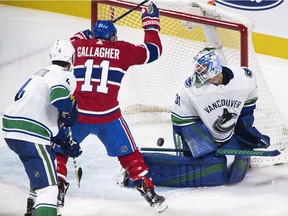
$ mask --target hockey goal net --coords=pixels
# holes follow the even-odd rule
[[[264,166],[288,162],[286,145],[288,140],[287,121],[276,106],[274,102],[263,74],[257,60],[253,46],[251,36],[253,29],[253,23],[248,18],[230,11],[210,5],[202,3],[180,1],[154,1],[160,10],[161,26],[160,36],[163,44],[163,53],[160,59],[148,65],[138,66],[131,67],[126,74],[120,91],[119,100],[123,114],[129,123],[135,122],[152,121],[170,121],[170,110],[173,103],[176,90],[180,82],[191,75],[192,61],[193,56],[206,45],[213,45],[219,48],[224,64],[242,66],[247,66],[256,74],[258,85],[259,97],[255,115],[255,125],[261,132],[270,136],[271,140],[271,145],[268,149],[277,149],[281,151],[281,155],[276,157],[252,157],[252,166]],[[104,19],[113,20],[120,16],[140,2],[141,1],[125,1],[107,0],[105,1],[92,1],[91,6],[91,26],[98,19]],[[114,23],[118,31],[118,40],[123,40],[140,45],[143,41],[143,31],[141,27],[141,7]]]

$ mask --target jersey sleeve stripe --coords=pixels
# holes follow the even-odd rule
[[[198,116],[185,116],[185,117],[177,115],[176,113],[172,112],[171,115],[171,120],[173,124],[178,126],[180,125],[182,126],[192,124],[196,122],[196,121],[200,119],[199,118]]]
[[[246,101],[244,105],[244,107],[255,106],[256,104],[257,99],[258,101],[258,97],[255,97],[251,99]]]
[[[152,43],[148,43],[146,42],[145,44],[147,49],[148,49],[149,54],[147,63],[148,63],[152,62],[156,60],[160,57],[160,53],[159,48],[158,46]]]
[[[51,104],[57,108],[60,112],[64,111],[66,112],[70,111],[72,107],[72,103],[70,97],[70,91],[66,88],[63,86],[55,86],[51,88],[50,96],[50,100]]]

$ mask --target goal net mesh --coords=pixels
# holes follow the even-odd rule
[[[271,145],[268,150],[277,149],[281,151],[281,155],[276,157],[252,157],[252,166],[265,166],[278,164],[288,162],[286,144],[288,140],[287,127],[287,120],[277,107],[275,103],[260,67],[254,50],[251,37],[253,29],[253,22],[247,18],[243,16],[216,6],[201,3],[182,2],[158,1],[155,2],[160,10],[161,28],[160,35],[163,47],[163,53],[161,57],[153,63],[139,66],[133,66],[127,71],[122,83],[121,89],[119,95],[119,100],[122,112],[126,119],[129,123],[153,121],[170,121],[170,111],[174,101],[175,92],[181,82],[191,74],[193,64],[192,59],[204,46],[213,45],[219,48],[222,60],[224,64],[240,66],[248,66],[256,75],[258,87],[258,95],[259,97],[255,113],[255,127],[261,132],[270,136],[271,141]],[[118,33],[118,40],[124,40],[132,43],[139,44],[143,43],[144,37],[141,20],[141,14],[140,9],[132,12],[115,23]],[[98,1],[92,5],[92,17],[99,19],[104,19],[113,20],[123,14],[130,8],[135,7],[131,3],[140,3],[140,1],[132,1],[128,2],[121,1],[110,0],[106,1]],[[247,27],[247,33],[246,38],[241,35],[241,29],[235,29],[235,25]],[[92,19],[92,23],[96,20]]]

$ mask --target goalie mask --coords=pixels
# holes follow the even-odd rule
[[[64,40],[57,40],[53,45],[51,48],[50,55],[51,61],[61,61],[66,62],[71,64],[69,65],[73,65],[75,58],[75,50],[73,46],[70,41]]]
[[[218,74],[222,72],[222,63],[220,58],[216,50],[216,48],[212,47],[204,47],[194,58],[194,74],[193,72],[194,81],[197,87],[198,87],[202,86],[205,82],[211,79]]]
[[[95,38],[102,38],[109,41],[116,41],[117,39],[117,30],[112,21],[106,20],[98,20],[94,25],[93,29],[94,37]],[[116,38],[112,39],[113,35]]]

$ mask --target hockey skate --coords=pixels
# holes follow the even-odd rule
[[[65,181],[60,181],[58,185],[59,191],[57,201],[57,206],[62,208],[63,206],[64,208],[65,195],[69,187],[69,183]]]
[[[61,213],[60,208],[63,208],[64,207],[65,195],[69,187],[69,183],[65,181],[60,180],[58,184],[59,192],[58,191],[57,204],[57,216],[61,216]]]
[[[27,198],[27,211],[25,215],[23,216],[36,216],[36,211],[34,207],[34,200],[31,198]]]
[[[124,186],[128,186],[128,181],[129,177],[127,171],[123,168],[121,168],[120,172],[117,179],[117,184],[121,184],[119,185],[123,184]]]
[[[164,211],[168,208],[167,204],[165,202],[165,197],[161,196],[156,194],[153,188],[147,188],[147,187],[144,181],[136,186],[136,188],[141,194],[149,204],[152,208],[153,207],[160,213]]]

